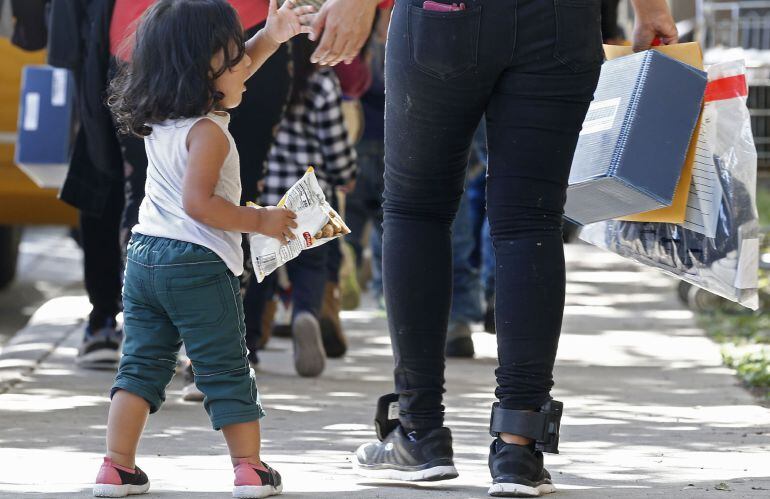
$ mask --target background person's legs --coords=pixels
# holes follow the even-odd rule
[[[480,284],[479,271],[471,265],[471,257],[476,241],[470,209],[470,200],[467,190],[463,195],[452,227],[453,281],[453,290],[446,344],[446,356],[451,357],[473,357],[474,353],[471,325],[481,319]]]
[[[122,310],[121,292],[123,267],[122,256],[122,249],[119,238],[120,220],[123,207],[123,187],[121,181],[116,181],[112,186],[101,215],[95,215],[80,211],[80,237],[84,258],[84,283],[92,309],[89,316],[83,341],[80,347],[76,361],[81,367],[114,369],[120,359],[120,345],[123,337],[116,328],[116,316]]]
[[[313,377],[320,375],[325,367],[326,354],[322,340],[319,321],[324,291],[328,273],[327,264],[327,256],[330,248],[328,243],[313,249],[302,251],[299,256],[286,264],[288,273],[292,286],[292,334],[295,369],[300,376]]]
[[[358,284],[355,280],[355,273],[350,268],[355,266],[355,262],[348,262],[348,274],[341,286],[341,270],[343,263],[343,238],[339,238],[324,244],[327,248],[326,264],[326,278],[319,321],[324,348],[326,355],[330,358],[340,358],[347,352],[347,340],[343,330],[340,318],[340,314],[343,304],[343,284],[352,292],[358,292],[360,301],[360,289],[357,288]]]
[[[107,320],[114,320],[121,308],[122,265],[119,235],[120,219],[123,207],[123,192],[122,185],[115,183],[103,212],[99,217],[84,212],[80,212],[81,241],[84,253],[84,279],[86,290],[93,308],[89,318],[89,325],[93,328],[103,327]]]

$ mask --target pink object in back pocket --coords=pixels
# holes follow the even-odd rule
[[[465,4],[461,3],[445,4],[430,0],[426,0],[423,4],[423,9],[427,11],[448,12],[452,12],[465,10]]]

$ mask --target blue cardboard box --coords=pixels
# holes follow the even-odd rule
[[[15,162],[41,187],[58,187],[63,179],[63,175],[69,162],[73,135],[73,123],[76,91],[74,78],[69,70],[44,66],[26,66],[23,71],[17,132],[18,136],[15,151]]]
[[[576,223],[585,224],[644,212],[670,205],[682,170],[692,134],[697,124],[707,80],[706,73],[653,50],[649,50],[606,62],[603,66],[596,92],[583,124],[572,164],[564,216]]]

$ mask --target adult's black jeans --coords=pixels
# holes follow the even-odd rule
[[[115,179],[110,188],[102,211],[99,215],[83,210],[79,211],[80,237],[84,258],[84,282],[92,310],[89,316],[89,325],[95,330],[104,326],[107,320],[114,319],[122,309],[122,248],[119,235],[120,222],[124,204],[122,182]]]
[[[395,385],[400,397],[400,422],[407,429],[431,428],[443,425],[444,352],[452,284],[451,225],[462,196],[471,141],[482,116],[486,116],[489,154],[487,204],[496,259],[496,322],[499,360],[496,395],[504,409],[537,409],[549,398],[564,306],[565,270],[561,232],[563,208],[570,167],[581,125],[596,87],[603,57],[600,27],[600,0],[465,0],[466,10],[447,13],[424,11],[421,0],[397,0],[390,28],[386,60],[386,131],[383,271],[386,301],[395,362]]]

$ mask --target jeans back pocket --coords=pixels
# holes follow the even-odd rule
[[[427,74],[445,80],[455,77],[477,66],[478,44],[481,16],[481,6],[476,6],[462,11],[446,12],[428,11],[416,5],[410,5],[408,13],[408,36],[412,61],[415,66]]]
[[[190,330],[217,327],[222,324],[233,306],[234,300],[232,291],[229,286],[224,285],[223,280],[230,278],[224,273],[199,274],[185,266],[181,265],[179,275],[168,277],[166,281],[166,286],[171,319],[178,328]]]
[[[604,59],[601,30],[601,0],[553,0],[554,4],[556,23],[556,39],[554,53],[554,57],[575,72],[583,72],[594,70],[601,65]]]

